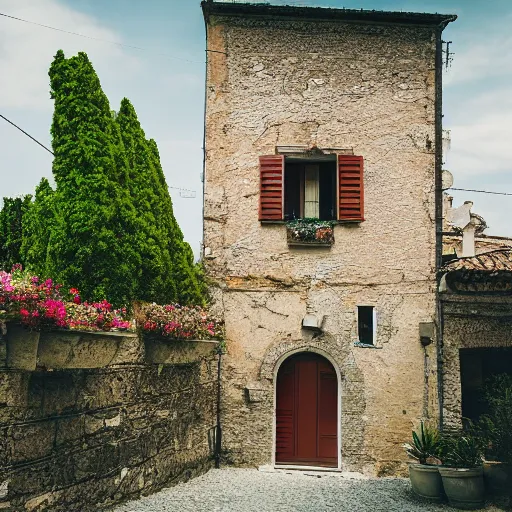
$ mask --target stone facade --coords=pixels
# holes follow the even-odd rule
[[[183,365],[145,365],[143,343],[136,337],[123,337],[123,350],[116,353],[116,358],[124,364],[112,364],[104,368],[22,371],[0,368],[0,510],[51,511],[81,511],[96,510],[141,494],[148,494],[207,470],[212,464],[214,431],[216,423],[217,366],[214,357]],[[95,340],[102,351],[102,336],[86,335],[88,350],[93,350]],[[45,339],[56,335],[44,334]],[[104,337],[107,344],[111,338]]]
[[[421,347],[418,323],[436,320],[436,166],[440,167],[436,142],[440,140],[439,109],[438,49],[443,22],[428,20],[419,25],[406,20],[395,24],[369,19],[344,21],[342,11],[290,8],[275,16],[246,6],[206,4],[208,47],[204,228],[205,260],[217,306],[224,312],[227,332],[227,353],[223,365],[222,423],[225,460],[238,465],[272,464],[274,448],[274,389],[276,370],[287,354],[311,350],[327,356],[341,377],[341,469],[384,475],[404,472],[406,458],[401,446],[422,418],[437,417],[435,347]],[[365,222],[337,224],[332,248],[288,247],[285,225],[265,224],[258,221],[259,181],[258,156],[276,154],[279,146],[321,147],[364,157]],[[357,305],[373,305],[378,313],[375,349],[357,347]],[[306,313],[326,316],[322,335],[314,337],[300,327]]]
[[[460,349],[479,349],[508,348],[512,350],[512,298],[504,296],[496,297],[476,294],[466,295],[460,295],[453,293],[447,293],[442,296],[443,324],[443,348],[442,352],[443,368],[443,423],[446,429],[453,431],[462,427],[462,400],[460,354]]]

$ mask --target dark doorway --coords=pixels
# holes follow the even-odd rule
[[[280,367],[277,378],[276,401],[276,463],[314,466],[337,467],[338,463],[337,453],[338,449],[338,390],[337,375],[331,363],[322,356],[311,353],[302,353],[290,357]]]
[[[484,384],[491,376],[502,374],[508,374],[512,375],[512,347],[510,348],[496,348],[460,349],[461,390],[462,394],[462,416],[472,421],[476,421],[483,414],[487,412],[487,408],[486,403],[482,400],[481,393]]]

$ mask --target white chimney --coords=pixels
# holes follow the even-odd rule
[[[463,228],[462,243],[462,257],[471,257],[475,256],[475,235],[476,227],[472,219],[469,224],[468,224]]]

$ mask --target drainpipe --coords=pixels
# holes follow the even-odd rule
[[[221,378],[222,356],[222,350],[219,350],[218,354],[217,381],[217,393],[216,414],[216,418],[217,424],[216,424],[215,447],[215,468],[219,470],[221,461],[222,441],[221,413]]]
[[[442,43],[442,32],[445,27],[444,23],[438,27],[436,34],[435,77],[435,182],[435,230],[436,244],[435,265],[437,280],[436,293],[435,291],[437,322],[437,369],[438,379],[437,383],[438,391],[439,417],[439,426],[442,431],[443,425],[443,413],[444,399],[443,376],[443,332],[442,309],[439,292],[439,270],[442,265],[443,224],[442,169],[443,158],[442,151],[442,71],[443,62]]]

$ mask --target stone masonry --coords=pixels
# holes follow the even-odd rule
[[[33,512],[46,510],[59,511],[93,511],[144,494],[150,493],[208,470],[212,465],[214,429],[216,422],[217,365],[215,359],[183,365],[150,365],[144,363],[141,343],[137,337],[127,338],[126,354],[132,362],[88,370],[22,371],[0,368],[0,510]]]
[[[240,465],[270,464],[273,460],[274,402],[275,373],[282,360],[294,352],[311,350],[327,356],[341,373],[341,468],[381,475],[403,473],[406,459],[402,446],[422,418],[437,417],[434,346],[421,348],[418,323],[436,321],[436,171],[436,143],[439,138],[440,81],[436,68],[442,27],[454,18],[432,15],[420,19],[398,13],[392,22],[367,12],[359,16],[352,11],[204,3],[208,45],[204,227],[205,259],[217,305],[224,313],[227,331],[227,354],[223,362],[222,424],[225,461]],[[334,244],[331,248],[289,248],[283,223],[265,224],[258,221],[259,181],[258,156],[276,154],[280,145],[328,148],[364,157],[365,219],[362,223],[337,223]],[[356,306],[373,305],[377,313],[377,336],[375,349],[357,347]],[[314,337],[300,327],[306,312],[326,317],[322,335]]]

